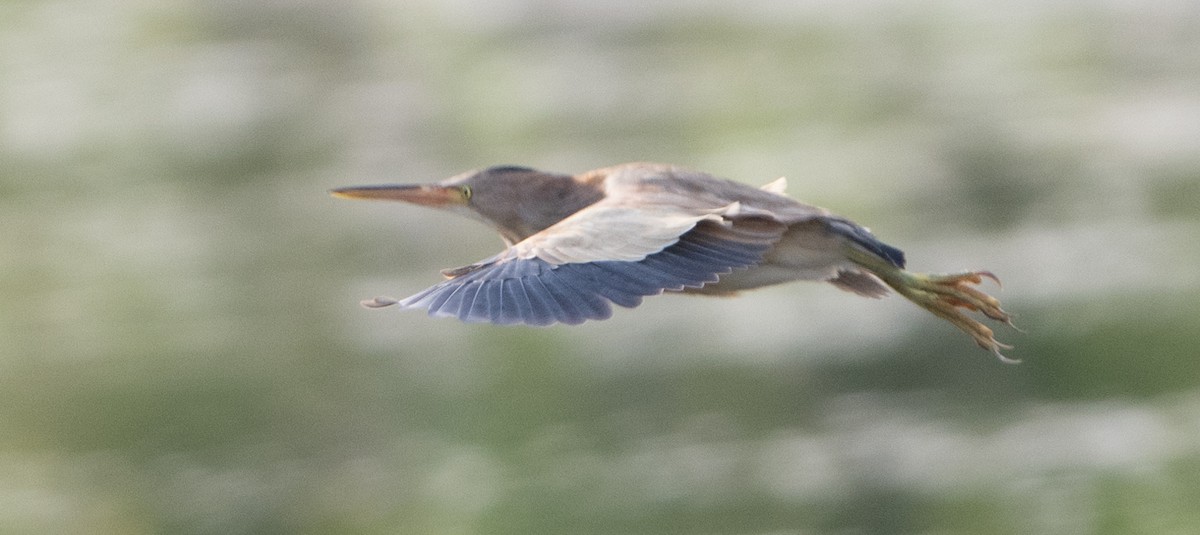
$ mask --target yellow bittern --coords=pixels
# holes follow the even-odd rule
[[[456,317],[464,321],[530,325],[573,324],[611,316],[611,303],[626,307],[637,307],[643,297],[667,291],[719,295],[797,280],[827,281],[842,289],[875,299],[886,294],[888,287],[970,335],[978,345],[1011,363],[999,350],[1011,347],[996,341],[992,330],[962,311],[975,311],[1011,326],[1010,316],[995,298],[972,287],[986,278],[998,281],[988,270],[944,275],[906,272],[904,254],[849,220],[786,196],[784,178],[758,188],[668,164],[630,163],[574,175],[547,173],[524,167],[500,166],[464,173],[434,184],[365,186],[334,189],[330,193],[340,198],[402,201],[466,215],[495,227],[508,246],[503,252],[473,265],[442,271],[448,279],[405,299],[377,298],[362,303],[370,307],[426,308],[430,315]]]

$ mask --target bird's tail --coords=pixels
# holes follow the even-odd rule
[[[872,234],[868,229],[841,218],[835,217],[826,217],[821,220],[830,232],[847,238],[864,249],[887,261],[895,267],[904,268],[906,264],[905,256],[902,251],[881,241]]]

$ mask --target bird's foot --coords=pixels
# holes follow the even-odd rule
[[[963,310],[977,312],[1013,327],[1010,315],[1002,309],[999,300],[975,288],[985,277],[1000,284],[999,279],[989,271],[974,271],[955,274],[924,274],[899,270],[895,279],[887,282],[897,291],[911,301],[951,323],[971,336],[980,347],[990,351],[1004,363],[1017,363],[1021,361],[1004,356],[1000,350],[1013,347],[997,341],[991,329],[963,312]]]
[[[962,310],[979,312],[989,318],[1013,326],[1010,315],[1002,309],[999,300],[975,288],[985,278],[991,279],[999,285],[1001,281],[989,271],[972,271],[954,274],[929,274],[909,272],[877,255],[856,246],[848,246],[845,250],[847,257],[868,270],[906,298],[937,316],[943,318],[972,337],[980,347],[993,353],[997,358],[1006,363],[1017,363],[1021,361],[1004,356],[1000,350],[1013,347],[997,341],[992,330],[968,315]]]

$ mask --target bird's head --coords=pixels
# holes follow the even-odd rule
[[[480,220],[494,227],[510,245],[546,228],[603,197],[602,189],[596,184],[577,181],[573,176],[547,173],[524,167],[510,166],[497,166],[481,170],[467,172],[436,183],[424,184],[395,184],[349,187],[330,190],[331,195],[341,198],[400,201],[457,213]]]

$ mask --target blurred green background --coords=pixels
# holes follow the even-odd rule
[[[1200,519],[1200,15],[1192,2],[933,2],[626,1],[6,0],[0,8],[0,533],[427,533],[431,534],[1194,533]],[[327,188],[366,183],[431,181],[476,167],[509,163],[573,172],[634,160],[665,161],[756,184],[787,175],[792,195],[853,218],[906,251],[916,271],[991,268],[1006,282],[1000,295],[1025,332],[997,329],[1025,364],[1005,367],[952,328],[897,297],[873,302],[816,283],[787,285],[726,299],[661,296],[603,322],[544,329],[467,325],[414,312],[362,310],[360,298],[409,294],[439,280],[437,269],[475,262],[500,250],[500,239],[477,223],[410,207],[331,200]]]

